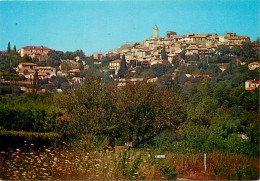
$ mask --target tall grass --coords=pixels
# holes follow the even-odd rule
[[[216,180],[222,180],[228,179],[237,180],[240,178],[252,180],[259,179],[259,157],[251,157],[235,153],[215,151],[207,154],[207,171],[204,170],[204,158],[203,153],[179,154],[173,154],[169,153],[168,160],[172,165],[176,165],[176,169],[178,173],[179,177],[183,177],[191,179]],[[239,171],[243,172],[242,173],[243,177],[239,177]]]
[[[51,147],[43,147],[35,150],[33,144],[26,143],[29,147],[26,152],[19,149],[10,152],[2,151],[0,154],[0,180],[34,180],[36,179],[45,180],[120,180],[124,179],[131,180],[153,180],[176,179],[177,173],[179,177],[198,180],[198,179],[207,180],[224,180],[228,179],[237,180],[241,179],[246,180],[254,180],[259,179],[259,158],[255,157],[250,157],[238,154],[226,152],[225,153],[217,151],[207,154],[207,170],[204,172],[203,157],[203,153],[184,154],[178,153],[167,153],[167,159],[161,160],[149,158],[147,152],[140,150],[118,150],[114,151],[102,150],[97,151],[93,150],[89,151],[84,151],[72,150],[65,147],[59,149]]]
[[[6,152],[2,151],[0,159],[0,179],[7,180],[26,180],[30,179],[53,180],[59,179],[64,180],[107,180],[130,179],[164,179],[163,175],[158,170],[155,166],[150,163],[147,156],[142,153],[134,151],[118,151],[114,152],[108,151],[90,151],[92,152],[70,150],[66,148],[61,149],[44,147],[37,150],[32,149],[33,145],[31,145],[29,151],[25,152],[18,149],[14,151]]]

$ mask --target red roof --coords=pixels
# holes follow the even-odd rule
[[[50,67],[39,67],[38,65],[37,69],[45,69],[50,70],[54,68]]]
[[[50,48],[43,46],[26,46],[21,48],[22,49],[39,49],[52,50]]]
[[[193,76],[194,78],[205,77],[209,77],[207,78],[211,79],[211,76],[208,74],[201,74],[203,75],[194,74]]]
[[[121,63],[121,59],[119,59],[111,61],[111,63]]]
[[[236,37],[230,37],[229,40],[238,40],[241,39],[239,40],[244,39],[249,39],[249,37],[247,36],[240,36]]]
[[[38,64],[30,63],[21,63],[21,65],[28,66],[36,66]]]
[[[69,73],[80,73],[80,70],[78,69],[76,70],[70,70]]]
[[[198,47],[190,47],[185,50],[198,50]]]
[[[254,80],[247,80],[244,82],[249,82],[257,84],[260,84],[260,81]]]

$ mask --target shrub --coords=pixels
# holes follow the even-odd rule
[[[243,140],[239,135],[233,134],[229,136],[227,142],[227,146],[226,146],[229,151],[243,154],[252,156],[254,155],[259,155],[257,145],[255,145],[247,140]]]
[[[161,170],[162,170],[162,174],[166,176],[168,180],[176,180],[177,176],[178,175],[176,171],[176,167],[168,164],[165,162],[162,164],[160,164]]]
[[[228,180],[256,180],[258,179],[258,175],[256,171],[254,170],[252,170],[252,168],[248,166],[244,167],[243,166],[240,166],[236,167],[235,171],[229,174],[227,177]]]
[[[49,146],[53,146],[60,142],[61,141],[61,137],[59,134],[55,133],[36,133],[32,132],[16,131],[0,131],[0,142],[1,142],[0,146],[0,150],[3,150],[21,148],[21,149],[25,148],[24,144],[24,140],[25,141],[29,143],[33,143],[35,147],[39,147],[44,145]]]

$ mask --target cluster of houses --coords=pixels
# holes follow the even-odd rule
[[[185,35],[177,35],[177,33],[173,31],[168,31],[164,37],[159,37],[159,28],[155,25],[153,29],[153,36],[139,43],[132,44],[131,46],[119,51],[115,50],[110,51],[104,54],[104,56],[114,56],[119,53],[121,58],[124,54],[127,62],[127,63],[138,62],[142,64],[149,65],[162,64],[163,62],[161,56],[162,49],[166,49],[165,50],[167,57],[168,63],[174,64],[174,60],[179,58],[185,48],[185,55],[188,56],[198,55],[199,56],[203,55],[210,56],[217,47],[221,45],[226,45],[231,48],[235,46],[241,47],[243,42],[250,39],[248,36],[240,36],[233,32],[223,35],[219,35],[215,33],[209,34],[200,34],[188,33]],[[99,53],[95,53],[95,58],[99,58],[103,55]]]
[[[97,52],[92,55],[93,59],[100,61],[103,56],[114,57],[120,55],[119,58],[110,62],[108,68],[115,71],[115,75],[117,75],[119,70],[122,57],[124,55],[128,65],[132,65],[130,69],[134,71],[136,65],[144,65],[151,66],[159,64],[174,64],[178,59],[180,64],[183,60],[180,58],[183,53],[187,56],[203,56],[201,55],[211,56],[213,51],[219,46],[226,45],[231,48],[235,46],[241,47],[243,42],[247,41],[250,37],[246,36],[240,36],[233,32],[223,35],[219,35],[215,33],[209,34],[200,34],[188,33],[185,35],[177,35],[177,33],[173,31],[167,31],[165,37],[159,37],[159,30],[156,24],[153,28],[153,35],[149,38],[141,42],[133,44],[129,44],[121,49],[112,50],[104,54]],[[38,78],[43,79],[50,78],[54,76],[72,76],[74,81],[81,82],[83,78],[77,77],[80,72],[79,65],[79,56],[72,60],[60,60],[60,65],[58,69],[48,66],[47,67],[39,66],[34,63],[20,63],[16,70],[18,74],[32,81],[36,71],[38,72]],[[44,46],[25,46],[18,50],[21,57],[29,56],[33,59],[36,58],[40,61],[46,61],[48,57],[48,53],[51,49]],[[252,90],[259,86],[259,81],[251,80],[246,80],[245,85],[245,90]],[[259,67],[259,62],[254,62],[248,65],[248,70],[253,70]],[[211,79],[210,75],[191,75],[187,74],[186,76],[195,78],[204,77]],[[119,80],[119,86],[125,85],[126,80]],[[159,79],[157,78],[146,80],[149,82],[155,82]],[[167,59],[162,59],[162,51],[164,51]],[[88,65],[83,61],[82,61],[84,69],[87,69]],[[135,80],[131,80],[131,82],[138,82],[144,80]]]

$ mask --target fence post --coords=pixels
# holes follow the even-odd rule
[[[204,153],[204,169],[206,172],[206,153]]]

